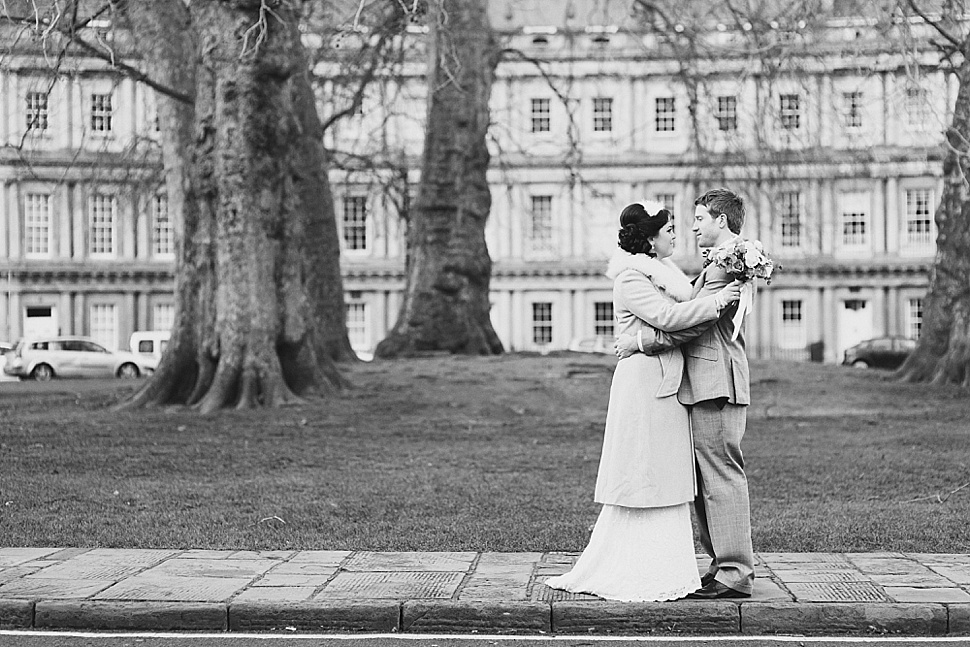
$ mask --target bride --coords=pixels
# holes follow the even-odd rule
[[[545,581],[549,587],[624,601],[655,601],[679,599],[700,588],[688,502],[695,498],[694,456],[687,409],[676,398],[685,363],[680,348],[669,348],[655,355],[638,353],[618,361],[612,381],[603,447],[595,491],[595,501],[603,505],[589,542],[571,572]],[[644,324],[683,343],[717,320],[722,309],[739,299],[740,289],[734,282],[716,294],[691,300],[691,286],[685,275],[670,261],[675,239],[669,212],[660,203],[629,204],[620,214],[619,250],[610,261],[607,276],[614,279],[614,310],[618,323],[617,334],[630,333]]]

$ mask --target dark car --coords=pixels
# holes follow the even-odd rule
[[[907,338],[895,337],[885,337],[866,340],[846,350],[842,364],[849,365],[859,368],[871,368],[869,367],[892,369],[898,368],[906,359],[916,346],[916,340]]]

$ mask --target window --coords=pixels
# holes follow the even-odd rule
[[[366,198],[359,196],[348,196],[343,198],[343,234],[346,250],[367,250],[367,221]]]
[[[784,94],[780,96],[780,124],[782,129],[789,130],[796,130],[800,128],[800,98],[798,94]]]
[[[674,227],[674,233],[676,233],[676,218],[674,208],[676,201],[676,194],[663,193],[661,194],[656,194],[655,199],[658,202],[662,203],[666,209],[670,212],[670,222]]]
[[[174,328],[175,312],[175,305],[170,303],[153,304],[152,315],[152,329],[165,331]]]
[[[801,246],[802,221],[801,210],[801,193],[797,191],[789,191],[780,193],[779,200],[779,213],[781,240],[781,246],[785,248],[796,248]]]
[[[367,304],[362,302],[348,302],[347,307],[347,315],[346,319],[349,338],[352,348],[359,350],[369,349],[371,345],[368,332]]]
[[[909,338],[916,339],[920,338],[923,313],[923,298],[912,298],[908,300],[906,316],[906,327]]]
[[[862,247],[868,245],[868,227],[869,195],[864,193],[846,193],[841,196],[840,214],[841,218],[842,242],[843,247]]]
[[[552,244],[552,196],[546,195],[531,196],[530,226],[527,235],[534,249],[550,249]]]
[[[550,344],[552,341],[552,302],[534,302],[532,306],[533,343],[540,345]]]
[[[96,93],[91,95],[91,128],[94,132],[106,134],[112,132],[112,96],[110,93],[106,94],[100,94]]]
[[[533,98],[531,101],[531,132],[535,133],[542,132],[549,132],[551,129],[551,103],[550,99]]]
[[[862,105],[863,97],[862,92],[856,91],[843,93],[843,108],[844,112],[843,117],[845,127],[851,129],[857,129],[862,127]]]
[[[49,257],[51,250],[51,230],[50,196],[45,194],[35,194],[27,193],[24,199],[24,247],[25,255],[29,257]]]
[[[27,130],[36,131],[46,131],[48,128],[48,94],[41,92],[28,92],[26,95],[26,124]]]
[[[174,228],[169,215],[167,195],[155,195],[151,201],[152,239],[152,247],[153,255],[160,258],[173,258],[175,251]]]
[[[906,126],[912,129],[916,129],[921,130],[926,128],[928,119],[927,100],[927,92],[921,88],[915,87],[909,87],[906,91],[905,101],[904,105]]]
[[[92,304],[89,311],[90,319],[89,325],[90,337],[104,348],[111,349],[118,349],[118,312],[116,306],[112,304]]]
[[[115,215],[115,198],[109,195],[99,194],[93,194],[89,202],[89,233],[90,255],[95,256],[115,256],[114,237]]]
[[[613,98],[593,98],[593,128],[594,132],[609,132],[613,130],[612,122],[613,110],[612,112]]]
[[[675,98],[671,97],[658,97],[655,101],[656,112],[655,119],[655,128],[656,132],[671,132],[675,131]]]
[[[718,130],[725,132],[737,130],[737,98],[734,96],[718,96],[715,116]]]
[[[928,189],[906,190],[906,243],[913,246],[924,247],[932,246],[933,242],[932,232],[933,210],[933,192]]]
[[[615,336],[614,327],[614,311],[612,301],[594,302],[594,334],[598,337],[608,337],[611,339]]]
[[[801,349],[807,345],[806,331],[803,319],[803,300],[782,300],[781,305],[781,322],[779,346],[785,349]]]

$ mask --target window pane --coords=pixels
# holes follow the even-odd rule
[[[911,245],[919,247],[929,247],[933,245],[932,227],[933,217],[933,192],[928,189],[906,190],[906,242]]]
[[[718,96],[715,116],[718,130],[723,131],[733,131],[737,130],[737,98],[734,96]]]
[[[675,99],[672,97],[657,97],[655,103],[656,108],[655,125],[656,132],[674,132],[676,127],[675,118]]]
[[[779,210],[782,247],[794,248],[801,246],[802,217],[801,212],[801,193],[797,191],[782,192],[779,196]]]
[[[112,95],[95,93],[91,95],[91,128],[94,132],[101,133],[110,133],[112,130]]]
[[[30,256],[41,256],[45,257],[50,255],[51,224],[50,203],[50,196],[45,194],[26,194],[24,204],[24,237],[25,253]]]
[[[615,336],[614,329],[614,311],[612,301],[594,302],[594,334],[597,336],[610,337],[611,339]]]
[[[113,196],[100,194],[96,194],[90,197],[89,206],[89,226],[90,254],[95,255],[111,255],[115,254],[114,243],[115,201]]]
[[[531,101],[531,132],[549,132],[551,128],[551,99],[545,99],[533,98]]]
[[[153,251],[154,256],[167,258],[174,257],[175,248],[174,227],[169,214],[168,199],[166,195],[154,195],[151,200],[152,239]]]
[[[780,124],[783,130],[796,130],[800,128],[800,98],[798,94],[784,94],[780,96]]]
[[[346,250],[366,250],[368,242],[367,237],[367,221],[366,198],[359,196],[349,196],[343,198],[343,234]]]
[[[48,127],[48,94],[40,92],[28,92],[26,96],[26,126],[28,130],[37,131],[45,131]]]
[[[613,98],[593,98],[593,128],[594,132],[607,132],[612,131],[612,108]]]
[[[532,304],[533,343],[538,344],[548,344],[552,342],[552,302],[537,302]]]
[[[90,337],[103,347],[109,349],[115,349],[119,348],[118,339],[118,328],[117,307],[112,304],[93,304],[90,308]]]

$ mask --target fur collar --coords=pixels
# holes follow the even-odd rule
[[[607,278],[614,279],[622,272],[628,270],[633,270],[645,275],[661,291],[676,301],[681,302],[689,300],[692,295],[692,287],[688,278],[669,258],[661,260],[641,254],[630,254],[622,250],[617,250],[610,260],[606,274]]]

